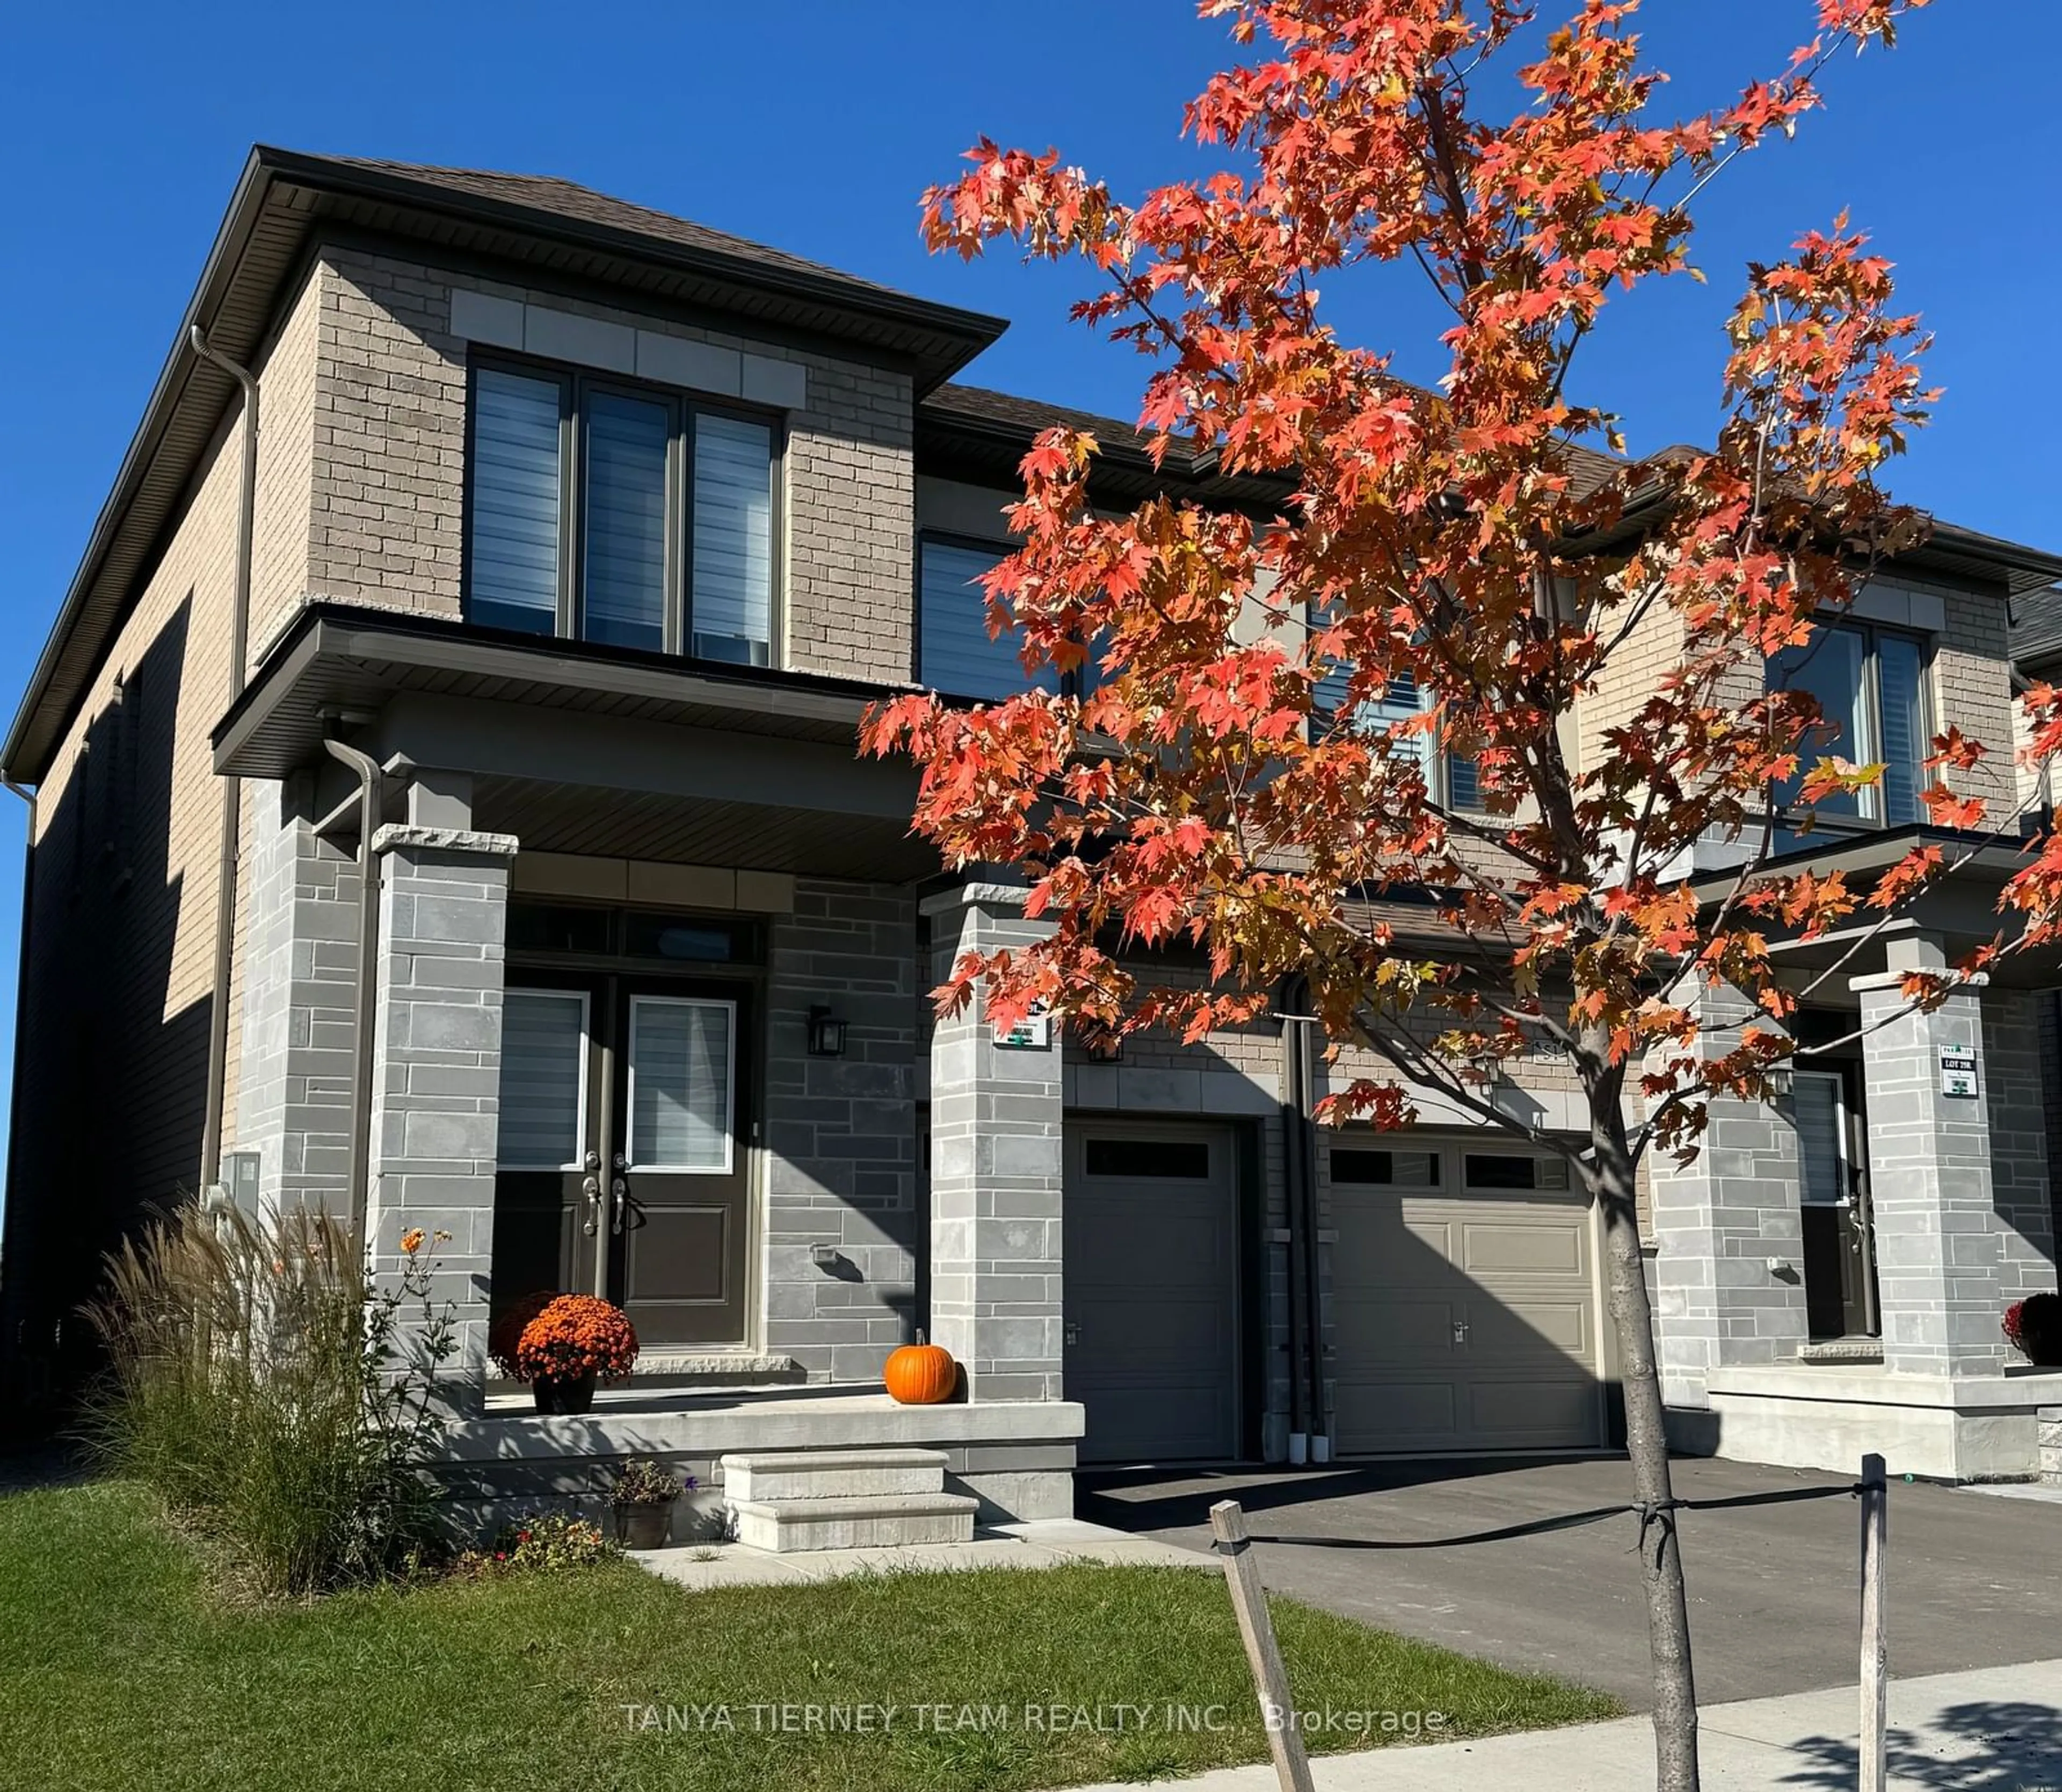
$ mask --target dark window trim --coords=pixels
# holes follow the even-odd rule
[[[461,615],[473,620],[472,543],[479,373],[485,368],[558,386],[560,395],[560,495],[557,607],[552,639],[584,643],[584,399],[596,391],[666,407],[668,412],[664,606],[661,618],[663,654],[693,661],[693,479],[695,420],[700,415],[716,415],[764,427],[768,431],[769,565],[768,670],[780,669],[787,620],[784,469],[789,441],[787,412],[548,359],[476,348],[468,354],[461,510]],[[724,666],[735,662],[697,659],[695,663]]]
[[[1935,699],[1934,674],[1939,644],[1938,634],[1843,614],[1819,623],[1823,630],[1843,630],[1861,635],[1863,651],[1859,704],[1862,718],[1873,733],[1870,745],[1879,752],[1883,745],[1882,689],[1877,642],[1886,637],[1911,643],[1919,651],[1920,760],[1912,768],[1918,788],[1925,788],[1928,776],[1923,761],[1939,724]],[[1830,836],[1865,835],[1925,824],[1924,804],[1920,803],[1918,814],[1903,820],[1892,820],[1886,815],[1810,813],[1810,832],[1799,842],[1803,850]],[[1807,818],[1807,806],[1792,805],[1778,812],[1779,831],[1795,833],[1787,824]],[[1873,793],[1879,808],[1885,808],[1880,783]]]

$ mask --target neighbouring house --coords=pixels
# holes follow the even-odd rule
[[[867,703],[913,684],[981,699],[1025,676],[985,630],[977,576],[1005,552],[1015,465],[1039,428],[1073,413],[954,381],[1005,327],[554,179],[255,150],[3,748],[5,777],[34,788],[0,1334],[12,1399],[66,1384],[101,1257],[148,1208],[199,1190],[256,1211],[315,1202],[352,1217],[384,1262],[407,1226],[435,1228],[464,1328],[448,1473],[482,1498],[588,1489],[615,1457],[658,1453],[708,1473],[726,1453],[924,1445],[995,1513],[1064,1514],[1076,1464],[1610,1448],[1617,1424],[1594,1217],[1558,1154],[1427,1106],[1410,1133],[1321,1131],[1304,1117],[1328,1074],[1292,1018],[1182,1045],[1143,1036],[1101,1057],[1033,1022],[1001,1038],[974,1012],[933,1024],[925,995],[958,952],[1033,931],[1007,884],[949,876],[908,830],[914,773],[854,754]],[[2022,967],[1929,1016],[1863,1032],[1900,966],[1938,962],[1994,924],[1962,885],[1820,977],[1850,941],[1796,948],[1810,1032],[1850,1041],[1769,1108],[1724,1107],[1695,1165],[1650,1165],[1644,1201],[1668,1391],[1688,1445],[1779,1462],[1846,1465],[1866,1446],[1927,1474],[2032,1476],[2039,1406],[2062,1405],[2062,1378],[2010,1373],[1998,1321],[2008,1299],[2054,1285],[2055,1001]],[[1852,755],[1892,768],[1816,850],[1854,867],[1887,861],[1921,826],[1917,763],[1936,724],[2008,740],[2014,611],[2062,575],[2056,557],[1945,526],[1871,588],[1810,674]],[[536,1417],[487,1361],[489,1314],[540,1288],[598,1290],[625,1305],[644,1341],[638,1377],[582,1419]],[[1177,451],[1158,468],[1127,426],[1089,419],[1104,439],[1097,495],[1121,506],[1159,487],[1267,515],[1286,490]],[[966,1365],[965,1401],[901,1409],[879,1390],[884,1357],[921,1326]],[[1542,1055],[1499,1092],[1543,1136],[1577,1120],[1569,1068]],[[1593,744],[1667,656],[1665,641],[1586,704],[1576,732]],[[1444,801],[1470,803],[1468,766],[1433,768]],[[1436,908],[1395,901],[1398,930],[1437,932]]]

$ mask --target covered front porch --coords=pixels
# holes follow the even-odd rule
[[[916,1448],[943,1451],[947,1482],[997,1517],[1065,1517],[1081,1409],[1061,1398],[1061,1073],[1057,1040],[997,1041],[973,1013],[932,1027],[924,994],[960,951],[1025,936],[1012,892],[950,884],[908,830],[910,774],[856,756],[864,692],[825,680],[718,675],[367,612],[315,608],[279,644],[216,737],[219,768],[276,780],[278,808],[261,820],[239,1145],[251,1149],[262,1199],[357,1207],[375,1263],[389,1267],[404,1231],[435,1233],[463,1347],[450,1373],[447,1478],[461,1504],[590,1494],[627,1456],[657,1457],[713,1485],[727,1454]],[[629,1313],[643,1345],[637,1373],[582,1418],[543,1418],[490,1363],[490,1325],[524,1294],[601,1293]],[[964,1386],[949,1406],[901,1408],[880,1391],[885,1358],[923,1326],[960,1361]],[[358,984],[358,892],[368,860],[377,903],[367,999]],[[354,1149],[351,1090],[363,1089],[365,1136]],[[349,765],[375,767],[369,807]]]
[[[1714,1102],[1703,1153],[1687,1168],[1659,1160],[1652,1168],[1653,1281],[1672,1433],[1685,1449],[1800,1469],[1852,1469],[1865,1450],[1885,1453],[1892,1470],[1952,1481],[2030,1480],[2062,1471],[2052,1446],[2062,1409],[2062,1375],[2040,1373],[2009,1349],[2000,1325],[2010,1303],[2057,1285],[2049,1137],[2054,1087],[2052,959],[2012,958],[1925,1014],[1908,1011],[1906,975],[1949,966],[1996,928],[1996,888],[2014,861],[2001,847],[1964,884],[1932,894],[1911,918],[1777,950],[1802,1005],[1791,1024],[1807,1052],[1775,1103]],[[1726,992],[1707,998],[1720,1025],[1727,1023]],[[1863,851],[1895,855],[1909,842],[1870,843]]]

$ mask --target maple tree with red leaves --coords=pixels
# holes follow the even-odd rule
[[[1087,267],[1096,287],[1075,312],[1149,358],[1139,426],[1160,456],[1177,442],[1226,479],[1282,482],[1274,512],[1165,494],[1117,515],[1090,501],[1098,444],[1071,428],[1047,430],[1023,460],[1017,549],[986,579],[992,628],[1017,631],[1026,670],[1093,671],[1085,695],[1037,689],[977,708],[913,694],[870,713],[864,744],[920,764],[917,827],[952,864],[1018,867],[1050,939],[957,964],[940,1002],[983,999],[1001,1025],[1042,1004],[1093,1036],[1163,1027],[1189,1040],[1277,1012],[1289,988],[1341,1066],[1322,1117],[1407,1125],[1416,1090],[1564,1153],[1602,1213],[1653,1647],[1659,1784],[1674,1792],[1697,1785],[1695,1709],[1683,1582],[1634,1191],[1643,1153],[1693,1156],[1713,1096],[1768,1100],[1803,1045],[1784,1027],[1806,991],[1777,973],[1777,943],[1846,936],[1828,977],[1986,847],[2024,832],[2019,805],[1982,795],[1986,748],[1952,728],[1933,741],[1921,800],[1936,835],[1866,875],[1812,862],[1811,824],[1883,779],[1822,750],[1832,729],[1791,675],[1879,566],[1924,540],[1925,519],[1891,503],[1879,475],[1927,415],[1918,323],[1894,310],[1889,265],[1843,218],[1751,274],[1731,322],[1723,403],[1712,447],[1628,463],[1614,417],[1582,403],[1571,374],[1614,293],[1687,275],[1695,198],[1723,168],[1822,104],[1817,78],[1834,54],[1888,42],[1915,0],[1818,0],[1815,35],[1783,71],[1707,114],[1666,119],[1627,4],[1595,0],[1550,33],[1514,0],[1205,0],[1254,58],[1212,79],[1185,122],[1238,168],[1125,203],[1058,157],[978,144],[966,174],[925,195],[928,241],[971,258],[998,239]],[[1414,262],[1451,310],[1438,391],[1414,387],[1325,323],[1322,282],[1361,262]],[[1935,1006],[2003,956],[2055,940],[2062,908],[2062,842],[2032,836],[1994,940],[1957,964],[1906,975],[1907,1002]],[[1587,1137],[1536,1136],[1494,1099],[1498,1073],[1543,1046],[1567,1055],[1589,1116]],[[1655,643],[1642,695],[1586,742],[1582,704]],[[1506,122],[1477,115],[1486,64],[1511,59],[1529,104]],[[2032,755],[2062,748],[2062,692],[2039,685],[2024,699]],[[1432,897],[1443,944],[1400,934],[1385,896]],[[1153,975],[1157,948],[1206,952],[1208,985]],[[1473,768],[1466,812],[1443,801],[1432,767],[1458,759]],[[1719,1023],[1701,995],[1729,988],[1750,1016]]]

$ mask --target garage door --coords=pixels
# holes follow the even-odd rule
[[[1238,1223],[1231,1134],[1225,1129],[1113,1123],[1101,1125],[1069,1118],[1064,1231],[1066,1397],[1085,1405],[1087,1421],[1080,1459],[1102,1462],[1222,1459],[1235,1454],[1238,1435]]]
[[[1559,1157],[1466,1143],[1415,1145],[1413,1149],[1334,1145],[1330,1154],[1330,1193],[1336,1237],[1330,1263],[1336,1345],[1335,1440],[1342,1454],[1592,1446],[1602,1442],[1598,1319],[1591,1210]]]

